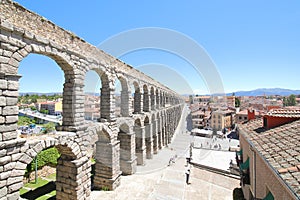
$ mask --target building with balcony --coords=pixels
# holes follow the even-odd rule
[[[210,128],[211,114],[211,112],[209,108],[209,103],[205,102],[200,102],[202,103],[195,103],[190,105],[191,114],[193,126],[193,129],[199,129]]]

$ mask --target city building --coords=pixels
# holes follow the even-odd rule
[[[248,110],[243,110],[239,112],[236,113],[235,117],[235,121],[236,123],[240,123],[248,121],[252,119],[254,119],[258,118],[262,116],[262,113],[259,111],[258,111],[251,109],[246,109]]]
[[[208,103],[211,101],[211,96],[197,96],[193,98],[194,102],[194,103],[199,102],[199,103],[203,102]]]
[[[238,125],[238,130],[240,141],[240,149],[237,153],[236,159],[240,169],[241,181],[241,185],[243,190],[244,196],[247,200],[258,199],[270,200],[279,199],[289,200],[294,199],[300,199],[300,148],[299,144],[300,138],[300,118],[299,111],[281,110],[273,110],[263,117],[263,118],[251,120],[246,123]]]
[[[215,130],[220,131],[224,129],[225,128],[231,128],[234,123],[233,117],[234,113],[234,112],[229,110],[225,111],[221,110],[216,111],[212,112],[211,125],[212,129]]]
[[[47,110],[49,115],[61,115],[62,113],[62,101],[45,101],[43,102],[39,102],[35,104],[35,106],[39,112],[44,111],[42,110]]]
[[[100,118],[100,96],[86,95],[85,96],[85,101],[84,105],[85,111],[85,120],[87,120],[98,121]]]
[[[190,115],[192,115],[193,128],[203,129],[205,128],[209,128],[210,126],[210,115],[211,117],[210,111],[207,111],[199,110],[195,112],[194,112]]]
[[[209,103],[207,102],[202,102],[200,103],[195,103],[190,105],[191,114],[193,126],[193,129],[199,129],[210,128],[211,116],[211,112],[209,108]]]
[[[278,109],[275,109],[270,111],[265,115],[263,117],[263,123],[265,128],[268,129],[288,123],[300,119],[300,110],[279,109]]]

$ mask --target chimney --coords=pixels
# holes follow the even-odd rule
[[[249,110],[251,109],[248,109],[248,121],[255,119],[255,110],[253,109]]]

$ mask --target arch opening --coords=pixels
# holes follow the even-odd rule
[[[28,156],[29,155],[28,159],[20,161],[26,163],[19,166],[25,167],[22,170],[25,175],[22,181],[24,184],[29,176],[28,169],[36,168],[35,167],[37,163],[37,179],[28,183],[25,183],[24,187],[20,189],[20,196],[24,199],[35,199],[39,198],[56,199],[54,198],[61,199],[67,196],[71,196],[74,198],[78,198],[82,196],[81,192],[84,191],[84,197],[88,197],[90,193],[90,182],[89,175],[91,170],[89,159],[81,159],[76,156],[76,147],[72,149],[72,144],[66,144],[50,145],[55,143],[42,141],[36,144],[34,149],[39,151],[34,154],[30,154],[31,149],[29,149],[24,153]],[[42,146],[46,146],[43,150]],[[40,144],[44,142],[44,145]],[[82,163],[79,166],[78,163]],[[33,188],[31,190],[27,188]],[[86,177],[88,178],[81,178]]]
[[[84,82],[84,92],[85,96],[84,107],[84,116],[85,120],[94,121],[99,121],[100,119],[100,111],[101,113],[100,106],[100,97],[101,99],[100,88],[102,87],[101,78],[96,71],[92,70],[89,70],[86,74]]]

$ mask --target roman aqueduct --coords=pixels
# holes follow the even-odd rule
[[[163,85],[119,60],[109,55],[86,42],[72,33],[61,28],[42,17],[9,0],[0,0],[0,130],[0,199],[18,199],[26,166],[30,163],[39,152],[55,145],[61,154],[57,164],[56,199],[89,199],[91,188],[91,157],[94,156],[96,163],[95,168],[94,187],[100,189],[105,186],[113,191],[120,183],[121,174],[128,175],[136,173],[136,166],[146,164],[146,159],[151,159],[158,151],[171,142],[172,137],[179,121],[183,105],[183,100],[179,95]],[[17,136],[19,81],[18,68],[21,61],[30,54],[41,54],[53,59],[60,67],[64,74],[65,80],[63,92],[63,121],[62,126],[58,127],[58,132],[55,137],[36,140],[27,140]],[[90,70],[95,71],[100,77],[102,85],[101,92],[101,122],[87,123],[84,119],[84,82],[86,74]],[[121,117],[115,117],[115,84],[118,79],[121,83]]]

